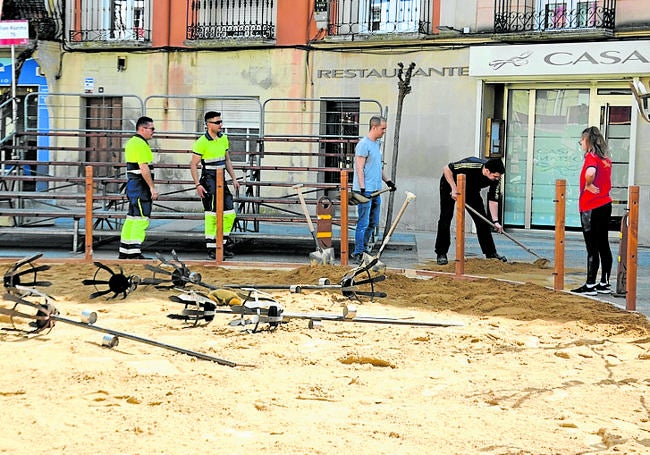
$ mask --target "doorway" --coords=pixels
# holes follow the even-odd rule
[[[95,166],[93,170],[96,177],[119,177],[121,168],[111,165],[111,163],[122,163],[122,147],[123,139],[118,132],[122,131],[122,112],[123,102],[122,97],[87,97],[86,102],[85,117],[86,141],[86,161],[90,162],[107,163],[103,165]],[[113,192],[118,192],[120,189],[116,183],[110,183],[102,191]],[[101,134],[93,135],[87,133],[113,131],[117,134]]]
[[[321,127],[321,134],[328,139],[320,144],[322,156],[319,165],[325,167],[353,170],[355,147],[359,134],[360,101],[355,99],[348,100],[324,100],[324,118]],[[340,183],[340,172],[325,171],[322,179],[326,183]],[[351,184],[354,172],[349,172],[347,183]]]

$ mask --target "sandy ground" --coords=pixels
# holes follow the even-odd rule
[[[419,327],[402,325],[325,321],[311,328],[307,319],[286,319],[276,330],[253,333],[228,323],[237,316],[219,313],[212,322],[192,326],[166,316],[181,313],[183,306],[168,297],[203,289],[189,284],[182,291],[140,285],[124,299],[89,298],[96,286],[83,286],[80,281],[93,278],[98,269],[90,264],[53,264],[49,270],[38,273],[39,280],[51,280],[52,286],[37,288],[51,296],[60,316],[78,321],[82,310],[91,310],[99,315],[95,325],[194,351],[238,364],[233,368],[122,337],[113,349],[102,345],[103,333],[59,321],[52,330],[30,335],[13,330],[9,317],[0,315],[0,352],[3,370],[0,379],[0,453],[130,454],[255,453],[321,454],[346,453],[389,454],[650,454],[650,324],[644,316],[624,312],[607,303],[551,290],[552,272],[539,266],[477,259],[467,263],[465,273],[499,278],[455,279],[452,265],[421,264],[423,269],[449,273],[421,279],[389,272],[376,289],[388,293],[387,298],[351,302],[336,289],[296,292],[272,291],[287,313],[341,314],[343,306],[355,303],[358,317],[385,317],[399,320],[462,324],[448,327]],[[321,277],[336,283],[350,270],[335,266],[302,267],[296,270],[244,270],[190,265],[209,284],[316,284]],[[123,263],[125,276],[152,277],[141,264]],[[31,330],[26,320],[15,319],[16,328]],[[33,315],[33,308],[19,305],[18,309]],[[0,306],[10,309],[13,304],[5,299]]]

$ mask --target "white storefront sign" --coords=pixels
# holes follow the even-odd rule
[[[470,52],[470,76],[485,78],[561,75],[593,75],[597,74],[608,75],[616,74],[629,75],[650,73],[650,41],[626,41],[624,42],[592,42],[498,46],[471,47]]]
[[[0,46],[6,46],[25,45],[29,44],[29,32],[28,21],[24,20],[10,20],[8,21],[0,21]]]

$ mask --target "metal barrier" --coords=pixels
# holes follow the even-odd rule
[[[238,130],[247,128],[259,132],[262,124],[262,107],[258,97],[246,96],[187,96],[155,95],[147,97],[144,101],[144,108],[147,115],[154,119],[159,129],[168,134],[189,134],[193,136],[199,136],[205,132],[204,115],[207,111],[214,111],[221,112],[224,123],[224,127],[228,132],[228,136],[248,136],[259,137],[259,133],[250,134],[250,133],[243,134]]]
[[[74,132],[134,132],[137,119],[144,114],[144,104],[141,98],[132,94],[124,94],[62,93],[34,92],[26,95],[25,110],[25,122],[24,131],[55,132],[69,131]],[[43,119],[39,119],[38,126],[31,128],[27,125],[29,98],[38,97],[37,103],[39,107],[46,107],[48,114],[47,122]]]
[[[195,201],[195,219],[200,220],[203,213],[189,171],[193,143],[204,131],[203,115],[210,110],[221,112],[230,142],[230,153],[242,190],[235,197],[238,218],[235,233],[260,232],[260,223],[304,220],[292,187],[297,183],[305,184],[310,209],[314,214],[319,197],[332,195],[337,208],[342,171],[349,170],[346,178],[351,178],[355,144],[365,132],[370,117],[382,114],[382,106],[376,100],[341,98],[316,99],[300,98],[274,98],[262,102],[255,96],[150,96],[143,101],[136,95],[108,95],[36,92],[27,96],[38,97],[39,113],[48,113],[33,128],[26,128],[17,141],[4,145],[3,170],[11,166],[10,171],[2,174],[2,196],[12,199],[8,207],[3,207],[0,216],[9,217],[16,226],[45,225],[44,219],[48,216],[54,221],[76,211],[84,197],[84,166],[92,166],[96,208],[102,210],[94,223],[100,232],[120,229],[121,217],[114,214],[124,208],[125,199],[122,191],[125,179],[122,145],[134,132],[137,118],[146,114],[155,120],[156,134],[150,142],[156,158],[156,181],[161,187],[160,193],[167,196],[157,202],[156,217],[178,219],[174,212],[187,212],[188,202]]]

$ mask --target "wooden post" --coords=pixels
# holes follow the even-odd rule
[[[627,269],[626,286],[627,290],[626,299],[626,309],[629,311],[636,311],[637,276],[638,256],[638,228],[639,206],[639,186],[630,186],[628,199],[629,209],[629,217],[627,239]]]
[[[342,170],[340,174],[341,183],[341,190],[340,199],[341,203],[340,207],[341,213],[340,236],[340,262],[342,266],[348,266],[348,250],[349,252],[348,239],[348,170]]]
[[[92,262],[93,252],[93,177],[93,166],[86,166],[85,169],[85,244],[85,261]],[[75,244],[75,252],[77,247]]]
[[[555,259],[554,270],[554,290],[564,290],[565,264],[565,235],[566,213],[566,180],[559,178],[556,182],[555,209],[555,251],[554,255]]]
[[[323,196],[318,199],[316,208],[317,220],[317,237],[320,247],[323,249],[331,248],[332,244],[332,214],[333,208],[331,200],[327,196]]]
[[[456,183],[458,192],[458,197],[456,201],[456,255],[455,270],[456,276],[460,276],[464,274],[465,254],[465,205],[466,183],[466,176],[463,174],[458,174]]]
[[[223,264],[223,223],[224,201],[224,169],[219,167],[216,171],[216,193],[215,197],[216,223],[216,237],[215,235],[216,248],[215,261],[219,264]]]

